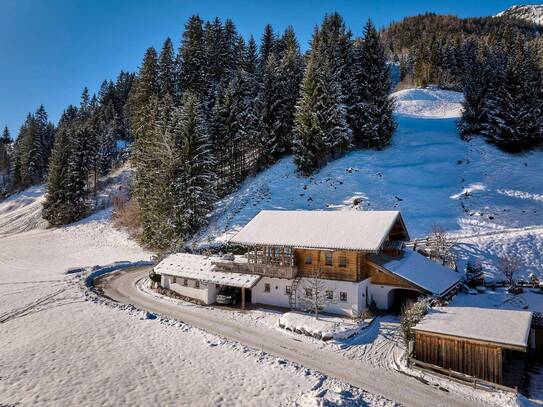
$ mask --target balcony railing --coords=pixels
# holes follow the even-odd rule
[[[220,270],[228,272],[234,272],[238,273],[259,275],[269,277],[291,279],[295,278],[298,273],[297,267],[293,265],[287,264],[259,263],[231,260],[218,260],[213,262]]]

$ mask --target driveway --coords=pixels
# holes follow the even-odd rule
[[[148,267],[121,271],[109,274],[96,281],[96,285],[102,289],[104,295],[115,301],[127,304],[131,304],[137,308],[170,317],[204,330],[238,342],[249,347],[262,350],[277,357],[286,359],[340,380],[362,389],[408,406],[473,406],[478,404],[475,400],[469,400],[457,394],[441,390],[399,372],[378,368],[362,360],[345,358],[341,353],[317,347],[313,344],[300,341],[292,336],[284,334],[272,328],[246,326],[240,321],[222,318],[220,314],[203,313],[195,307],[181,307],[172,303],[155,298],[143,293],[136,287],[136,283],[150,272]]]

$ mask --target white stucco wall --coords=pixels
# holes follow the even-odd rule
[[[359,316],[366,307],[366,288],[369,284],[370,280],[368,279],[361,282],[350,282],[331,280],[322,280],[325,288],[334,291],[334,300],[327,304],[324,311],[326,312],[351,316]],[[264,277],[252,288],[252,303],[277,306],[286,308],[290,307],[289,298],[284,287],[292,285],[292,280]],[[307,279],[301,279],[298,286],[297,294],[299,299],[305,292],[304,287],[311,287]],[[340,292],[347,292],[347,301],[340,301]],[[270,285],[270,292],[265,292],[266,283]]]
[[[392,306],[391,301],[393,302],[393,298],[390,298],[390,292],[395,289],[406,290],[405,286],[403,287],[384,285],[370,284],[369,292],[370,296],[369,300],[370,304],[372,297],[375,301],[378,309],[384,310],[388,310]],[[418,290],[411,290],[415,292]]]
[[[270,305],[282,307],[289,307],[289,297],[285,291],[285,286],[292,286],[292,280],[275,278],[264,277],[251,289],[251,302],[253,303]],[[265,284],[270,284],[270,293],[265,292]]]
[[[175,284],[173,281],[173,277],[171,276],[162,275],[161,280],[161,286],[171,290],[181,295],[198,300],[207,305],[215,303],[216,299],[216,285],[212,283],[200,282],[200,287],[196,289],[196,280],[187,279],[187,286],[183,286],[183,278],[177,277]]]

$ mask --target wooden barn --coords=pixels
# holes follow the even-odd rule
[[[490,382],[500,384],[504,383],[504,371],[507,367],[510,354],[517,352],[526,353],[528,349],[532,312],[465,307],[437,307],[432,310],[421,322],[414,327],[415,336],[414,351],[414,360],[419,361]],[[514,387],[512,383],[507,383],[510,387]]]

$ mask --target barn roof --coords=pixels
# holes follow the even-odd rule
[[[217,267],[211,263],[219,258],[214,257],[182,253],[171,254],[154,267],[154,271],[158,274],[198,280],[216,284],[238,287],[251,288],[260,280],[261,276],[249,274],[218,271]]]
[[[403,250],[400,257],[393,257],[385,254],[373,255],[368,257],[369,261],[390,272],[435,295],[439,296],[445,293],[460,281],[460,274],[435,262],[412,250]]]
[[[300,211],[264,210],[257,215],[230,240],[231,243],[245,245],[280,246],[343,250],[355,250],[371,252],[378,252],[393,226],[399,222],[408,239],[408,235],[399,211]]]
[[[498,309],[467,307],[436,307],[419,322],[413,329],[417,331],[421,331],[495,343],[507,348],[526,348],[531,325],[532,313],[527,311],[517,311]]]

